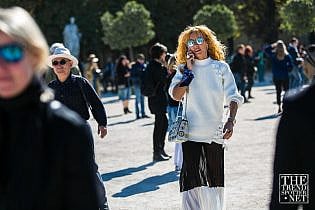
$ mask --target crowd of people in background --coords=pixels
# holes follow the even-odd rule
[[[110,92],[117,94],[122,104],[122,109],[124,114],[135,113],[135,119],[148,118],[145,103],[145,96],[142,91],[142,87],[144,83],[146,69],[155,63],[163,65],[163,70],[157,72],[163,72],[163,76],[159,75],[155,75],[155,81],[160,80],[158,87],[155,91],[161,95],[158,97],[148,97],[148,105],[149,110],[155,117],[155,124],[153,134],[153,160],[158,161],[169,160],[171,156],[165,153],[164,148],[164,143],[168,128],[175,120],[177,113],[183,110],[178,108],[179,102],[172,99],[167,90],[177,70],[177,55],[168,53],[165,45],[165,49],[162,57],[155,58],[155,53],[149,52],[150,59],[146,60],[145,54],[141,53],[137,54],[134,61],[130,61],[126,55],[120,55],[115,61],[111,57],[107,58],[102,68],[99,65],[99,58],[93,53],[89,54],[84,65],[77,65],[71,68],[72,74],[85,77],[93,87],[98,95],[101,95]],[[286,92],[289,90],[298,91],[311,80],[315,73],[314,61],[310,59],[315,47],[311,45],[307,50],[300,45],[297,38],[293,37],[290,41],[287,48],[284,42],[280,40],[269,45],[264,45],[255,51],[251,45],[239,44],[236,48],[235,52],[231,57],[229,64],[231,70],[239,92],[243,98],[245,103],[249,103],[254,97],[252,90],[254,83],[265,84],[270,79],[266,74],[266,62],[270,61],[272,71],[272,82],[274,83],[276,92],[276,102],[278,106],[278,113],[282,113],[282,91]],[[182,151],[181,144],[176,144],[174,155],[174,163],[176,171],[180,171],[182,167]],[[45,75],[46,83],[56,78],[53,71],[47,71]],[[134,110],[129,109],[129,102],[132,94],[135,94],[134,106]],[[56,47],[64,47],[62,43],[53,43],[50,49],[50,53],[53,53]]]
[[[93,136],[87,120],[89,116],[86,100],[78,87],[78,80],[85,81],[82,77],[72,75],[71,68],[78,66],[78,60],[61,44],[57,45],[50,57],[47,43],[40,29],[29,13],[20,7],[15,7],[7,9],[0,8],[0,171],[0,209],[6,209],[10,210],[17,209],[44,209],[48,210],[65,209],[75,209],[108,210],[104,187],[99,175],[94,156]],[[102,138],[107,134],[107,120],[104,108],[99,98],[87,81],[86,86],[82,86],[82,91],[86,91],[86,97],[92,105],[92,98],[95,103],[99,128],[99,133]],[[44,84],[41,76],[47,69],[47,64],[52,68],[57,77],[50,82],[52,88],[56,90],[56,101],[51,90]]]
[[[282,113],[282,90],[285,94],[289,90],[293,93],[300,91],[304,85],[310,83],[313,79],[314,73],[313,69],[314,65],[311,59],[311,55],[314,51],[314,45],[310,45],[307,49],[304,49],[304,45],[300,44],[297,38],[294,37],[288,42],[288,46],[281,40],[271,44],[267,44],[263,46],[254,53],[253,46],[241,44],[237,46],[236,50],[231,59],[230,66],[232,71],[239,91],[244,98],[244,103],[249,103],[254,97],[251,92],[254,82],[263,83],[266,81],[266,64],[267,60],[271,63],[272,81],[275,86],[276,92],[276,102],[278,106],[278,113]]]
[[[255,51],[251,45],[239,44],[236,48],[235,53],[232,54],[229,64],[235,79],[239,92],[243,97],[245,103],[249,103],[254,97],[252,90],[254,83],[263,84],[270,82],[270,80],[266,74],[267,63],[271,63],[272,80],[276,90],[276,102],[278,106],[278,112],[281,113],[282,109],[281,103],[283,94],[289,90],[293,92],[297,92],[302,89],[303,85],[310,83],[313,79],[314,73],[314,62],[311,55],[314,54],[314,45],[311,45],[306,48],[301,44],[297,38],[292,37],[287,46],[281,39],[271,44],[265,44]],[[141,92],[141,87],[145,69],[149,62],[143,53],[136,54],[134,61],[130,61],[126,55],[122,55],[115,60],[111,57],[107,58],[103,66],[99,66],[100,61],[93,52],[88,55],[85,65],[80,65],[72,68],[71,72],[76,75],[82,75],[87,78],[99,95],[105,94],[111,92],[118,95],[122,103],[124,115],[134,112],[129,107],[130,95],[135,94],[135,115],[136,119],[147,118],[145,103],[145,97]],[[47,83],[56,78],[53,71],[47,71],[44,77]],[[50,49],[51,53],[57,47],[63,43],[53,43]],[[173,103],[170,98],[168,109],[170,111]],[[169,121],[171,121],[171,116],[169,111]],[[176,62],[176,57],[174,57],[174,62]]]

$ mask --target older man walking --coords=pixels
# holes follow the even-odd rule
[[[103,139],[107,134],[107,119],[105,110],[103,105],[100,99],[95,91],[89,82],[85,78],[71,74],[71,68],[77,65],[78,61],[75,57],[71,55],[70,51],[64,47],[59,47],[55,49],[53,54],[49,56],[48,65],[52,68],[57,77],[57,79],[50,82],[48,85],[51,88],[55,91],[55,96],[56,100],[60,101],[69,108],[78,113],[86,122],[86,128],[92,136],[92,131],[90,126],[87,121],[90,117],[89,108],[98,124],[98,135]],[[99,183],[97,187],[99,189],[100,203],[103,209],[107,209],[107,201],[105,194],[105,189],[101,180],[99,173],[97,172],[98,168],[97,164],[95,162],[95,170]],[[90,142],[93,148],[94,148],[94,142]],[[103,208],[104,204],[106,207]]]

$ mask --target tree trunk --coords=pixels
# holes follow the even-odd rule
[[[227,39],[227,49],[228,47],[227,51],[228,50],[227,54],[229,57],[233,54],[234,50],[234,39],[235,38],[231,37]]]
[[[130,45],[128,48],[129,48],[129,57],[132,62],[134,59],[133,49]]]
[[[273,42],[277,40],[278,40],[278,32],[279,24],[280,24],[276,5],[275,0],[268,0],[266,1],[267,5],[266,16],[267,17],[266,22],[267,27],[268,25],[269,30],[266,34],[264,38],[264,41],[266,41],[269,43]]]

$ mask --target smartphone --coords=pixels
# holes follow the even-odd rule
[[[194,62],[194,55],[191,51],[187,51],[187,52],[186,56],[187,60],[191,58],[192,56],[193,60],[192,58],[192,65]]]

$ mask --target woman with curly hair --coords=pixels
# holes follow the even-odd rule
[[[224,139],[229,139],[232,135],[238,106],[243,103],[243,97],[238,93],[234,78],[228,64],[223,61],[225,58],[225,48],[217,39],[214,33],[207,27],[202,25],[198,26],[188,27],[179,35],[177,52],[178,70],[172,81],[169,90],[170,95],[177,101],[181,100],[183,97],[187,97],[187,117],[189,124],[189,141],[182,143],[183,157],[183,163],[180,178],[180,190],[183,196],[182,203],[182,208],[186,210],[190,209],[219,210],[224,209]],[[229,105],[229,118],[224,123],[223,116],[225,102]]]

